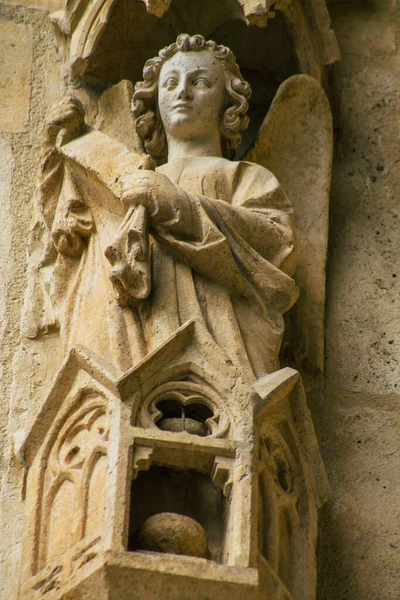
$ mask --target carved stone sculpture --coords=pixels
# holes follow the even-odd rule
[[[293,166],[289,173],[281,164],[294,159],[290,152],[276,161],[296,204],[303,208],[308,185],[312,182],[311,198],[320,195],[317,219],[329,184],[329,107],[320,86],[308,76],[295,76],[282,86],[262,126],[257,141],[242,160],[232,160],[248,122],[246,114],[251,93],[230,49],[200,36],[183,34],[147,63],[133,94],[133,112],[137,134],[131,149],[110,135],[114,127],[103,121],[98,129],[87,125],[82,104],[70,94],[48,116],[40,193],[44,244],[41,259],[31,268],[32,296],[39,310],[27,324],[33,336],[59,326],[65,360],[19,452],[29,467],[27,487],[28,508],[20,598],[138,598],[160,597],[202,599],[220,594],[264,600],[309,600],[315,597],[316,511],[329,492],[299,374],[291,368],[279,369],[279,352],[284,329],[283,315],[297,299],[298,291],[292,276],[296,267],[293,208],[276,177],[266,168],[284,135],[273,127],[292,110],[292,97],[301,105],[303,113],[291,135],[300,135],[298,146],[309,141],[309,169]],[[305,241],[301,238],[300,255],[311,304],[315,299],[317,262],[305,260]],[[327,152],[311,142],[312,112],[317,115],[319,140]],[[159,2],[154,10],[164,14],[170,4]],[[310,115],[309,125],[303,125],[304,114]]]
[[[263,167],[231,159],[247,122],[246,113],[250,91],[229,51],[199,37],[181,36],[176,43],[160,53],[160,57],[146,63],[144,82],[137,84],[133,100],[137,129],[149,156],[164,163],[152,171],[147,157],[127,155],[132,164],[127,168],[118,159],[120,192],[101,202],[92,182],[85,192],[82,188],[82,169],[76,164],[83,144],[92,143],[89,138],[66,144],[76,133],[83,131],[82,109],[73,99],[65,101],[49,119],[48,138],[60,146],[46,159],[42,189],[44,209],[59,258],[53,283],[54,295],[62,306],[58,317],[65,348],[82,343],[104,359],[114,357],[113,365],[126,369],[135,364],[160,344],[190,317],[201,321],[234,364],[239,365],[249,379],[277,370],[279,348],[283,330],[282,314],[292,305],[298,295],[291,276],[295,268],[291,206],[275,177]],[[96,150],[110,160],[112,151],[106,141],[99,141]],[[119,303],[114,302],[108,274],[117,293]]]

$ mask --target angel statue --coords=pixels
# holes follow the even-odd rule
[[[168,553],[178,597],[190,574],[194,598],[203,598],[227,585],[238,598],[315,598],[317,507],[326,499],[329,490],[299,372],[279,365],[285,313],[298,298],[297,282],[307,287],[298,304],[301,318],[293,329],[308,359],[323,347],[315,333],[323,322],[324,257],[331,136],[329,106],[318,82],[305,75],[293,76],[281,85],[245,160],[233,160],[245,129],[251,92],[230,49],[198,35],[183,34],[144,65],[143,82],[111,85],[97,98],[95,88],[78,88],[48,113],[39,200],[40,214],[33,231],[24,329],[32,340],[21,345],[19,379],[35,391],[32,426],[15,434],[15,450],[26,470],[26,521],[21,588],[24,599],[37,597],[37,590],[56,588],[62,597],[83,597],[89,581],[106,581],[110,555],[117,575],[107,586],[133,598],[157,597],[169,576],[156,553]],[[294,249],[294,226],[300,252]],[[23,357],[32,349],[31,364]],[[307,324],[308,336],[297,325]]]
[[[231,160],[249,120],[246,114],[251,91],[248,83],[244,80],[231,50],[199,35],[180,34],[174,43],[145,63],[142,81],[136,84],[133,99],[133,111],[137,131],[144,149],[134,167],[127,168],[130,152],[125,152],[123,161],[119,161],[118,199],[108,189],[109,196],[82,176],[82,166],[72,159],[74,143],[84,144],[85,136],[73,141],[85,128],[83,110],[78,101],[68,98],[51,113],[47,121],[48,150],[44,164],[41,190],[43,214],[57,252],[51,285],[51,294],[61,337],[66,346],[81,344],[122,369],[131,367],[162,343],[189,319],[201,321],[228,359],[240,368],[249,381],[279,369],[278,356],[284,328],[283,315],[295,302],[298,292],[292,276],[296,265],[291,204],[276,177],[263,166],[242,160]],[[107,152],[106,145],[100,144],[98,154]]]

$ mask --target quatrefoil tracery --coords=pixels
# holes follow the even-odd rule
[[[178,433],[185,433],[202,436],[224,437],[230,424],[225,411],[218,406],[218,401],[204,385],[188,381],[172,381],[158,387],[144,400],[138,421],[139,426]]]

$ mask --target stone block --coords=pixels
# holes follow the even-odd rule
[[[395,0],[372,0],[371,2],[341,3],[331,6],[330,11],[341,51],[346,54],[355,54],[360,56],[371,57],[381,54],[394,54],[396,50]]]
[[[24,131],[28,124],[31,88],[32,42],[32,35],[30,27],[23,24],[18,24],[0,19],[0,131],[14,133]]]

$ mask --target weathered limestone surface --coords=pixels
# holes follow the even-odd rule
[[[395,11],[395,2],[375,2],[331,3],[330,12],[343,56],[342,61],[334,66],[331,73],[331,94],[335,119],[336,139],[331,206],[331,250],[328,275],[326,374],[325,402],[320,408],[319,424],[323,453],[328,469],[333,492],[333,501],[325,510],[321,536],[320,559],[320,599],[325,600],[365,600],[396,600],[400,594],[399,564],[400,540],[400,519],[398,499],[400,495],[400,235],[399,219],[400,176],[399,149],[400,95],[399,91],[400,61],[398,42],[399,13]]]
[[[12,226],[10,218],[11,207],[10,203],[11,191],[11,186],[14,163],[12,150],[8,141],[4,138],[0,138],[0,221],[2,224],[2,234],[0,240],[0,322],[1,326],[0,333],[2,339],[6,325],[6,307],[7,287],[8,281],[11,275],[12,235],[11,234]]]
[[[16,379],[21,385],[19,396],[22,401],[18,409],[9,410],[11,405],[13,360],[19,345],[21,312],[26,284],[26,265],[27,232],[30,228],[33,210],[33,199],[36,191],[42,135],[42,125],[46,108],[60,97],[63,82],[59,77],[59,57],[56,51],[52,28],[46,13],[25,8],[0,4],[0,45],[7,44],[10,49],[5,56],[1,53],[0,60],[7,68],[0,67],[0,78],[7,76],[7,86],[0,89],[0,97],[11,95],[14,99],[8,110],[11,115],[15,107],[15,121],[9,121],[9,114],[2,114],[0,129],[1,177],[1,231],[0,304],[1,326],[0,356],[1,364],[0,389],[0,464],[3,492],[0,511],[2,536],[10,541],[2,545],[2,555],[0,581],[0,598],[10,600],[17,597],[18,576],[15,566],[19,561],[22,530],[20,493],[22,481],[20,469],[15,476],[11,432],[17,430],[29,403],[25,390],[29,389],[32,374],[26,372]],[[13,72],[26,74],[30,89],[13,87]],[[18,53],[13,48],[26,48],[26,39],[31,57],[24,52]],[[36,363],[32,367],[36,371],[47,367]],[[13,34],[11,39],[7,36],[2,37],[5,32]],[[37,390],[40,394],[41,385],[39,377]]]
[[[32,33],[29,25],[19,24],[4,20],[0,20],[0,131],[14,133],[25,130],[28,120],[31,86],[32,40]]]

